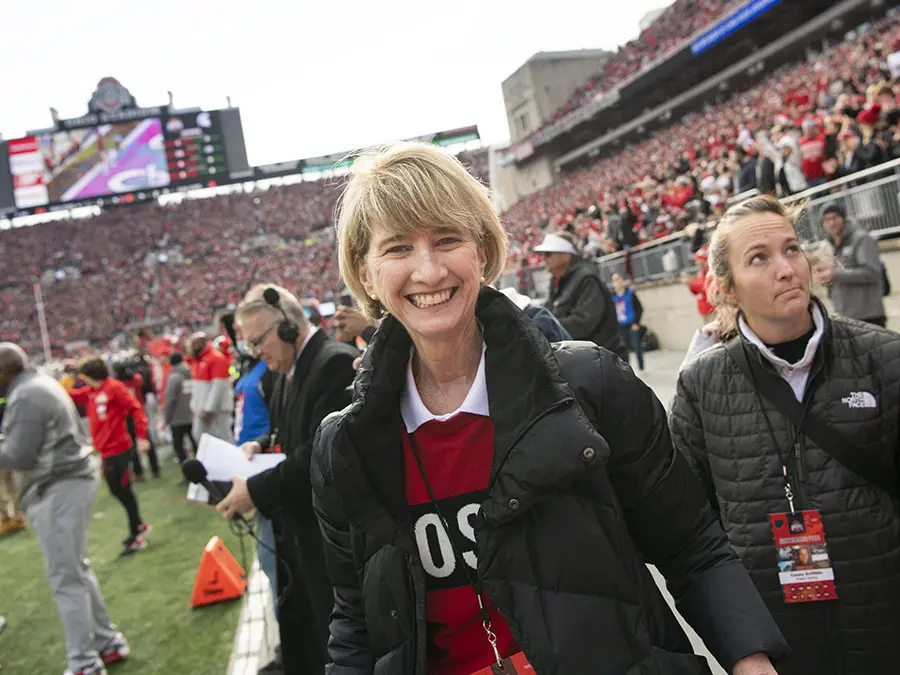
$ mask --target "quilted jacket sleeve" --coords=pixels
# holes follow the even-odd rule
[[[326,669],[326,675],[371,675],[375,666],[368,637],[361,590],[351,549],[349,525],[340,506],[338,499],[329,488],[328,480],[320,464],[322,457],[327,456],[327,446],[332,440],[337,421],[334,415],[323,422],[315,441],[314,457],[311,466],[311,478],[313,489],[313,507],[319,521],[327,567],[334,590],[334,607],[331,614],[327,649],[330,662]]]
[[[685,381],[685,375],[683,371],[679,376],[676,387],[676,392],[669,417],[669,427],[674,447],[683,454],[702,485],[708,502],[718,517],[719,507],[715,487],[712,479],[703,429],[693,385]]]
[[[685,457],[674,448],[670,437],[664,408],[651,390],[609,352],[597,350],[599,364],[598,381],[589,388],[599,394],[598,426],[611,447],[608,472],[624,511],[626,522],[633,540],[648,562],[655,564],[663,574],[682,614],[695,629],[722,665],[728,668],[743,657],[762,652],[777,660],[789,653],[789,648],[740,560],[732,549]]]

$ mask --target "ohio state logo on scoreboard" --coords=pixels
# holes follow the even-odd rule
[[[123,109],[136,107],[135,99],[125,87],[114,77],[104,77],[99,82],[96,90],[92,95],[89,104],[89,112],[104,113],[116,112]]]

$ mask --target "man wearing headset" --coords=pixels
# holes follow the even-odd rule
[[[236,310],[235,319],[251,354],[265,362],[270,370],[278,374],[269,403],[270,433],[241,447],[251,458],[255,453],[280,449],[286,456],[286,460],[274,468],[248,479],[234,478],[232,488],[217,508],[227,519],[255,508],[273,521],[279,565],[279,622],[285,673],[323,673],[325,664],[330,612],[333,607],[333,593],[326,569],[318,522],[313,512],[309,473],[312,442],[323,417],[350,404],[349,388],[354,378],[353,360],[359,355],[355,348],[335,341],[311,325],[296,297],[277,285],[259,285],[251,289]],[[281,574],[285,566],[290,574]]]

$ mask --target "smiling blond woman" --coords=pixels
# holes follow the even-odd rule
[[[769,658],[785,655],[786,646],[683,459],[670,443],[663,409],[654,396],[616,356],[590,343],[567,342],[550,345],[512,301],[486,286],[496,280],[506,262],[506,238],[487,193],[453,156],[429,144],[404,144],[358,159],[340,206],[338,232],[341,271],[347,284],[373,319],[384,319],[359,369],[354,404],[323,422],[311,462],[315,508],[320,520],[335,597],[329,651],[334,674],[470,674],[512,657],[516,665],[526,658],[540,675],[700,674],[710,672],[704,659],[697,657],[644,565],[650,560],[663,571],[683,611],[723,664],[742,675],[774,674]]]

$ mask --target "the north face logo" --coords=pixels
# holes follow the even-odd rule
[[[857,408],[877,408],[877,403],[873,395],[868,392],[852,392],[849,396],[841,399],[843,403],[847,405],[850,409]]]

